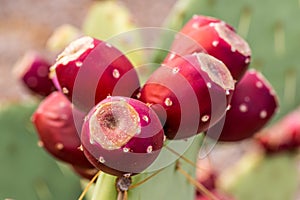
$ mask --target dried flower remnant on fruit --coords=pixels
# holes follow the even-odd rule
[[[157,157],[163,145],[164,132],[160,121],[157,115],[152,109],[142,102],[134,99],[118,96],[114,96],[105,99],[99,103],[89,112],[87,121],[85,121],[83,127],[81,135],[82,144],[84,147],[84,153],[93,164],[100,170],[112,175],[121,176],[128,173],[134,174],[139,173],[151,164]]]
[[[137,112],[127,103],[123,101],[116,102],[109,102],[98,107],[96,112],[91,116],[90,122],[91,132],[90,130],[91,139],[95,141],[100,144],[104,148],[110,150],[117,149],[121,147],[129,141],[134,135],[140,131],[139,117]],[[126,115],[128,117],[122,117]]]

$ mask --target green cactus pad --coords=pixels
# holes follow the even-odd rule
[[[29,102],[20,104],[16,103],[1,107],[0,112],[0,125],[1,129],[0,152],[1,171],[0,172],[0,199],[13,198],[11,199],[41,200],[76,199],[80,194],[81,189],[80,188],[79,179],[63,164],[57,164],[54,159],[41,148],[37,146],[37,138],[30,120],[30,118],[37,106],[35,103]]]
[[[218,181],[218,186],[228,193],[233,195],[239,200],[293,200],[299,187],[299,174],[297,170],[296,161],[294,156],[288,153],[269,155],[264,156],[264,155],[257,153],[252,153],[244,157],[234,166],[227,171],[222,173]]]

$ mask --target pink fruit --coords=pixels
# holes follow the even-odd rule
[[[189,137],[207,129],[211,125],[215,123],[224,115],[234,88],[234,82],[230,73],[226,67],[222,62],[207,54],[200,53],[177,58],[167,63],[169,65],[163,65],[154,72],[141,90],[140,100],[148,104],[152,104],[154,109],[158,107],[163,108],[166,114],[166,122],[164,126],[166,136],[170,139],[181,139]],[[165,113],[160,110],[156,110],[160,117],[163,118],[160,113]]]
[[[163,145],[164,134],[162,126],[155,112],[145,104],[137,100],[129,98],[116,96],[114,97],[109,97],[98,104],[91,110],[87,116],[83,126],[81,138],[85,153],[88,159],[100,170],[113,175],[120,176],[127,173],[134,174],[139,173],[146,169],[157,157]]]
[[[221,141],[237,141],[245,139],[250,137],[254,134],[266,124],[271,118],[275,112],[278,106],[278,103],[276,95],[272,87],[263,76],[262,74],[252,69],[248,71],[237,85],[232,98],[229,111],[226,114],[224,125],[219,123],[208,131],[208,136],[217,139]]]
[[[250,62],[251,56],[251,50],[246,41],[242,38],[234,31],[232,27],[216,19],[206,19],[200,16],[200,22],[193,22],[198,20],[193,18],[180,32],[175,38],[171,48],[171,52],[163,62],[167,64],[171,60],[179,56],[183,56],[197,52],[204,52],[209,54],[215,57],[223,62],[227,67],[233,76],[234,80],[238,81],[243,75],[247,69]],[[212,21],[209,23],[207,22]]]
[[[300,108],[298,108],[298,109],[288,114],[279,121],[270,127],[263,130],[257,135],[256,140],[268,153],[274,153],[287,150],[288,151],[293,151],[300,147]]]
[[[40,140],[39,145],[41,146],[53,156],[65,162],[82,167],[86,167],[90,168],[92,166],[86,158],[81,148],[80,149],[81,144],[78,132],[77,131],[75,123],[80,127],[83,122],[84,114],[73,108],[71,104],[68,100],[62,93],[58,92],[54,92],[43,100],[35,112],[32,117],[32,121],[34,124],[38,134]],[[76,117],[77,121],[73,122]]]
[[[55,88],[51,80],[48,75],[49,73],[50,64],[43,56],[36,52],[29,52],[25,54],[21,60],[17,62],[16,66],[14,68],[14,72],[18,78],[19,79],[23,82],[25,86],[33,92],[42,96],[46,96],[50,94],[51,92],[55,91]]]
[[[118,50],[116,48],[105,42],[87,36],[78,39],[71,43],[58,57],[56,62],[51,69],[51,77],[57,88],[65,94],[72,102],[76,106],[86,111],[90,110],[93,106],[110,95],[118,95],[130,97],[139,87],[139,80],[136,72],[129,60]]]

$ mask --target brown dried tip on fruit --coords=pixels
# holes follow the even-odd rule
[[[37,52],[28,52],[18,61],[14,67],[13,72],[19,80],[21,80],[25,86],[29,89],[34,93],[42,96],[46,96],[50,94],[52,92],[56,90],[54,85],[48,75],[49,73],[50,64],[42,55]]]
[[[258,143],[264,148],[267,153],[275,153],[283,151],[293,151],[297,150],[300,146],[300,108],[298,108],[298,109],[290,113],[289,113],[280,120],[270,127],[267,128],[259,132],[255,138]]]
[[[272,87],[268,82],[263,76],[262,74],[252,69],[248,71],[237,85],[232,98],[229,109],[226,114],[224,125],[222,120],[213,127],[208,130],[207,135],[212,138],[216,139],[220,141],[237,141],[245,139],[251,137],[269,121],[278,108],[278,100],[276,95]]]

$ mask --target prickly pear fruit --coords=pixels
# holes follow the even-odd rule
[[[37,52],[28,52],[17,62],[14,68],[14,72],[19,79],[23,82],[26,87],[36,94],[38,94],[42,96],[46,96],[50,94],[51,92],[55,91],[55,87],[52,82],[50,78],[48,77],[49,71],[49,69],[51,65],[42,55]]]
[[[86,36],[74,41],[58,56],[57,61],[51,68],[51,77],[57,88],[65,94],[72,102],[76,106],[80,109],[87,111],[91,109],[96,104],[110,95],[118,95],[130,97],[139,87],[139,80],[136,72],[129,60],[118,50],[109,44],[105,42]]]
[[[280,152],[285,150],[289,151],[293,151],[300,147],[300,110],[298,107],[298,109],[288,114],[275,124],[270,127],[263,130],[257,135],[256,139],[260,145],[264,148],[267,153],[275,153]]]
[[[114,97],[109,97],[98,104],[91,110],[87,116],[82,129],[81,140],[84,148],[84,152],[89,160],[100,170],[113,175],[120,176],[127,173],[132,174],[140,173],[148,167],[157,157],[163,145],[164,136],[162,126],[155,112],[145,104],[137,100],[129,98],[116,96]]]
[[[209,126],[214,124],[224,115],[234,88],[234,82],[230,73],[223,63],[210,55],[202,53],[190,55],[184,57],[180,57],[169,62],[168,65],[163,65],[154,72],[141,90],[140,100],[146,103],[153,104],[157,104],[165,110],[167,116],[164,127],[167,138],[172,139],[180,139],[189,137],[206,130]]]
[[[215,57],[223,62],[228,68],[232,75],[235,80],[239,80],[243,75],[247,69],[250,62],[251,54],[251,50],[247,42],[236,33],[231,26],[223,22],[215,20],[210,20],[213,22],[206,24],[208,20],[203,20],[203,22],[194,22],[196,20],[192,19],[176,36],[171,48],[171,52],[166,58],[164,62],[167,63],[176,57],[194,53],[195,52],[205,52]]]
[[[32,117],[32,121],[37,131],[38,135],[40,139],[39,146],[42,146],[48,152],[55,157],[65,162],[75,165],[83,167],[93,167],[86,158],[83,152],[80,147],[81,144],[78,131],[77,131],[75,123],[82,124],[83,122],[84,114],[74,108],[66,97],[62,93],[58,92],[54,92],[51,94],[42,101]],[[79,119],[81,118],[81,120],[74,121],[74,118]]]
[[[245,139],[250,137],[254,134],[266,124],[271,118],[277,109],[278,105],[278,101],[275,92],[272,87],[263,76],[262,74],[255,70],[252,69],[247,72],[241,80],[236,86],[230,105],[230,109],[227,111],[223,128],[220,135],[219,128],[220,130],[220,123],[211,128],[207,135],[220,141],[237,141]]]

